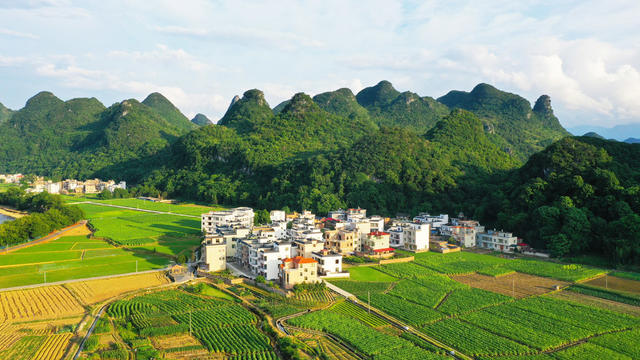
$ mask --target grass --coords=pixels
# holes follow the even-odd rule
[[[70,236],[57,239],[50,242],[21,249],[5,255],[0,254],[0,288],[44,283],[46,271],[46,282],[51,282],[135,272],[137,263],[137,270],[142,271],[163,268],[169,263],[169,259],[149,252],[134,251],[115,247],[104,241],[94,239],[90,239],[85,236]]]
[[[577,284],[568,288],[568,290],[576,292],[582,294],[591,296],[623,303],[635,306],[640,306],[640,295],[629,293],[608,289],[592,286],[581,284]]]
[[[373,267],[354,267],[348,269],[350,276],[350,280],[354,281],[375,282],[393,282],[399,280],[395,278],[380,271]]]
[[[154,214],[90,204],[79,204],[78,206],[84,210],[92,226],[96,229],[94,236],[105,238],[132,249],[165,254],[171,256],[178,256],[182,254],[189,256],[193,250],[200,244],[200,219],[175,215]],[[151,204],[155,204],[139,200],[134,200]],[[158,204],[163,205],[177,206],[168,204]],[[123,199],[132,201],[135,199]]]
[[[632,280],[640,281],[640,274],[638,273],[627,272],[619,271],[615,271],[609,274],[609,275]]]
[[[235,301],[235,298],[228,294],[208,284],[207,284],[203,287],[202,294],[205,295],[222,299],[228,300]]]

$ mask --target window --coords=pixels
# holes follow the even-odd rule
[[[339,264],[339,259],[336,259],[335,262],[335,264]]]

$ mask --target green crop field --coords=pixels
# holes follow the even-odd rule
[[[402,338],[384,333],[374,329],[349,316],[326,310],[313,312],[287,321],[291,324],[299,327],[325,331],[339,337],[353,346],[365,354],[376,358],[385,359],[443,359],[443,356],[423,349],[416,346],[411,342]]]
[[[90,239],[85,236],[67,236],[49,242],[17,250],[8,254],[0,254],[0,288],[44,283],[44,281],[51,282],[135,272],[137,262],[137,270],[141,271],[162,268],[169,264],[169,259],[148,252],[143,253],[117,248],[104,241],[96,239]]]
[[[90,204],[79,204],[78,206],[84,210],[92,226],[96,229],[94,236],[109,239],[119,244],[135,250],[143,250],[175,256],[182,254],[188,256],[200,243],[200,222],[199,218],[188,217],[175,215],[155,214]]]
[[[384,282],[391,282],[399,280],[382,272],[373,267],[353,267],[348,269],[350,275],[350,279],[354,281]]]
[[[355,295],[362,302],[370,302],[372,306],[420,330],[427,335],[463,353],[477,358],[524,359],[608,358],[617,359],[639,358],[637,341],[640,319],[620,313],[541,295],[536,295],[519,299],[460,283],[447,276],[475,272],[491,276],[500,281],[498,277],[515,271],[572,282],[590,278],[604,272],[604,270],[586,266],[525,259],[511,259],[490,255],[462,252],[449,254],[424,253],[415,255],[415,262],[369,267],[347,280],[330,280],[333,284]],[[575,283],[569,289],[618,302],[635,305],[635,296]],[[334,324],[322,325],[315,319],[306,326],[339,332],[339,326]],[[373,270],[383,272],[396,280],[383,280]],[[633,278],[635,274],[631,273],[627,278]]]
[[[135,297],[131,299],[116,301],[108,308],[107,313],[117,324],[122,337],[132,344],[143,343],[148,337],[168,335],[177,336],[191,333],[202,345],[193,345],[188,349],[206,349],[210,352],[222,355],[231,355],[244,357],[259,354],[262,358],[271,359],[272,348],[267,336],[258,330],[258,318],[250,311],[233,301],[229,301],[220,297],[212,298],[203,297],[176,290],[170,290]],[[183,347],[172,349],[163,349],[168,352],[183,351]],[[150,351],[159,353],[159,349]]]

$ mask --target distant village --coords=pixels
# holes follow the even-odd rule
[[[99,179],[93,179],[82,181],[71,179],[56,182],[51,180],[46,180],[42,177],[36,177],[35,181],[31,182],[26,190],[27,193],[40,193],[45,191],[51,194],[96,194],[101,192],[107,190],[113,193],[116,189],[121,189],[126,190],[126,181],[121,181],[117,183],[113,180],[103,181]],[[25,176],[21,174],[0,174],[0,183],[19,184]]]
[[[358,208],[332,211],[323,219],[308,211],[288,214],[280,210],[270,211],[270,225],[254,226],[254,210],[245,206],[228,210],[210,212],[201,215],[201,229],[204,237],[200,254],[199,265],[202,270],[212,272],[220,271],[231,268],[244,273],[251,277],[261,277],[267,281],[277,282],[282,289],[290,289],[299,284],[317,282],[324,278],[349,277],[348,272],[342,270],[343,259],[361,258],[371,261],[393,262],[403,260],[395,254],[398,249],[414,253],[432,251],[443,253],[457,252],[464,248],[476,248],[507,253],[528,250],[527,246],[511,233],[493,230],[487,230],[476,221],[466,219],[462,216],[451,218],[445,214],[436,216],[421,214],[413,218],[386,218],[376,215],[367,217],[366,210]]]

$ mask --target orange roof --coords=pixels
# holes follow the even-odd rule
[[[297,264],[312,263],[317,263],[316,259],[301,257],[303,256],[297,256],[293,258],[288,258],[281,260],[284,262],[282,263],[289,262],[293,262]]]
[[[377,231],[373,231],[375,232],[371,232],[367,235],[375,236],[379,236],[390,235],[389,233],[385,232]]]

